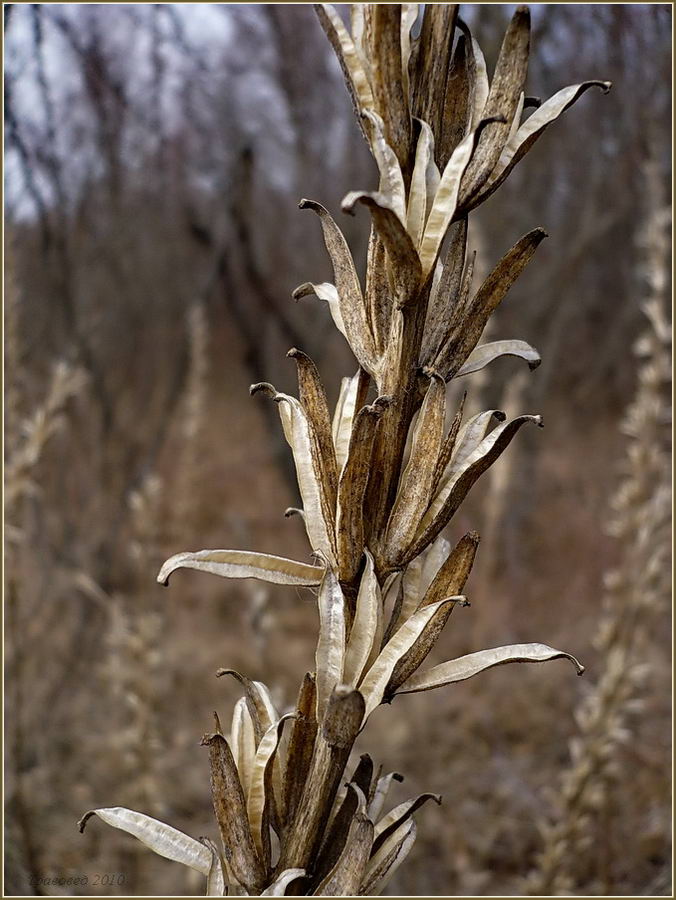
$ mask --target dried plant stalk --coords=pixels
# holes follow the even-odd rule
[[[582,672],[575,657],[542,644],[520,644],[480,651],[421,672],[420,668],[456,605],[467,605],[463,592],[478,545],[478,535],[468,533],[453,551],[441,534],[478,478],[502,453],[524,423],[542,424],[540,416],[526,415],[490,428],[505,415],[491,410],[464,421],[463,408],[449,410],[453,424],[446,426],[447,383],[478,371],[503,354],[518,356],[534,368],[540,356],[522,340],[478,344],[489,318],[533,256],[546,232],[538,227],[520,239],[478,286],[473,283],[473,255],[467,244],[467,215],[498,187],[547,126],[591,86],[611,87],[605,82],[588,82],[562,90],[522,122],[530,30],[529,9],[519,6],[508,28],[490,84],[481,51],[453,5],[353,5],[349,29],[332,5],[315,6],[322,25],[342,67],[360,127],[379,169],[377,191],[351,191],[341,205],[346,213],[365,206],[372,223],[364,288],[345,239],[330,212],[313,199],[299,205],[317,214],[336,283],[304,284],[293,292],[296,299],[313,294],[324,301],[359,364],[356,375],[344,380],[333,417],[316,366],[300,348],[289,351],[298,368],[299,398],[283,394],[265,382],[250,389],[275,402],[294,459],[305,527],[316,566],[243,550],[208,550],[180,553],[166,562],[157,579],[164,584],[177,568],[194,568],[224,576],[303,586],[318,586],[320,622],[315,671],[304,678],[287,745],[279,736],[283,722],[265,686],[236,673],[246,692],[235,708],[229,741],[219,728],[207,741],[212,755],[212,784],[223,853],[183,836],[185,863],[205,873],[209,891],[227,885],[234,893],[337,895],[379,893],[412,848],[416,831],[412,817],[429,794],[381,814],[392,774],[374,778],[372,761],[360,762],[344,794],[339,793],[356,737],[376,707],[402,693],[430,690],[504,663],[568,658]],[[154,825],[154,848],[176,844],[176,831],[159,822]],[[113,824],[124,828],[125,818],[117,813]]]
[[[81,369],[75,368],[63,360],[54,365],[53,373],[46,396],[43,401],[22,425],[22,439],[17,441],[13,451],[6,463],[5,470],[5,499],[6,507],[9,511],[13,510],[20,499],[36,489],[32,476],[35,468],[38,464],[46,445],[59,430],[63,423],[63,415],[68,401],[82,390],[86,381],[86,377]]]
[[[207,414],[209,367],[209,325],[205,302],[198,300],[191,305],[186,316],[188,339],[189,362],[186,383],[182,399],[183,408],[180,417],[181,464],[179,470],[179,479],[173,490],[174,503],[175,533],[182,533],[187,523],[197,523],[198,517],[200,478],[201,471],[200,454]]]
[[[639,361],[637,390],[620,428],[628,438],[624,475],[612,499],[609,531],[621,543],[622,557],[619,566],[605,575],[604,611],[595,640],[603,665],[598,679],[575,713],[579,731],[570,743],[571,764],[564,774],[556,801],[556,820],[540,822],[544,845],[525,887],[529,894],[565,894],[576,889],[574,873],[585,850],[595,838],[594,817],[606,806],[613,783],[618,775],[620,745],[632,740],[631,715],[643,709],[642,689],[650,669],[647,639],[651,623],[669,607],[671,539],[670,529],[671,499],[669,440],[671,369],[671,328],[665,316],[669,245],[666,226],[671,216],[663,201],[657,170],[649,163],[645,173],[649,211],[641,237],[644,248],[644,277],[649,293],[642,306],[650,325],[634,347]],[[613,885],[600,885],[601,893],[612,893]]]

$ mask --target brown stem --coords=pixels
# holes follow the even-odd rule
[[[324,835],[330,812],[354,743],[362,723],[365,706],[361,693],[339,685],[329,700],[323,724],[318,733],[304,790],[294,819],[285,838],[277,867],[278,872],[291,868],[305,868],[308,875]]]

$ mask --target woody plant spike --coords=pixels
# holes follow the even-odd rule
[[[590,81],[565,87],[543,103],[525,94],[530,28],[529,9],[519,6],[508,26],[490,83],[481,50],[453,4],[354,5],[349,30],[331,5],[314,7],[341,65],[358,124],[379,168],[378,191],[348,193],[341,206],[348,214],[364,206],[372,218],[366,274],[362,284],[346,241],[331,214],[315,200],[302,200],[299,207],[316,213],[334,270],[334,283],[303,284],[293,293],[296,299],[313,295],[323,301],[356,358],[357,372],[343,379],[333,416],[316,365],[300,348],[288,351],[298,370],[299,398],[280,393],[269,383],[254,384],[250,390],[275,402],[295,463],[302,508],[286,512],[301,515],[316,565],[241,549],[181,552],[164,563],[157,579],[165,585],[177,569],[191,568],[228,578],[249,578],[318,590],[319,624],[315,671],[305,674],[292,712],[280,716],[265,685],[231,669],[218,672],[236,678],[243,689],[227,737],[219,725],[202,739],[210,755],[212,800],[221,840],[195,839],[141,813],[121,808],[92,809],[80,822],[81,830],[92,814],[140,839],[157,853],[196,869],[206,877],[208,895],[362,895],[379,893],[411,849],[416,836],[415,811],[434,794],[424,794],[383,813],[388,787],[402,776],[381,773],[366,754],[346,773],[355,741],[375,709],[400,694],[431,690],[458,682],[499,664],[568,658],[581,674],[576,658],[544,644],[527,643],[482,650],[420,670],[455,607],[468,604],[462,593],[474,561],[480,536],[469,531],[453,548],[442,534],[478,477],[498,458],[524,424],[543,425],[539,415],[522,415],[510,421],[499,410],[487,410],[464,421],[462,408],[447,411],[447,383],[473,374],[504,354],[519,357],[533,369],[541,362],[536,350],[520,339],[478,343],[488,320],[547,234],[538,227],[519,239],[479,286],[473,284],[474,255],[468,250],[468,216],[500,186],[547,127],[591,87],[609,91],[609,82]]]

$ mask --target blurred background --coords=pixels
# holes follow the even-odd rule
[[[177,551],[207,547],[251,548],[305,560],[309,550],[299,520],[282,517],[299,500],[274,405],[247,394],[250,382],[270,380],[281,390],[295,391],[295,366],[284,354],[293,345],[313,356],[332,400],[355,364],[322,303],[290,300],[297,283],[332,279],[316,220],[296,208],[301,196],[319,200],[336,215],[363,269],[369,216],[342,217],[339,200],[351,189],[373,189],[376,171],[355,124],[339,68],[309,5],[21,5],[5,5],[5,55],[6,877],[5,894],[177,894],[202,892],[201,878],[148,852],[133,840],[95,821],[82,836],[75,823],[87,808],[122,805],[148,812],[193,835],[214,837],[206,753],[198,745],[215,709],[227,721],[238,691],[213,676],[224,665],[268,683],[281,707],[293,702],[302,674],[313,667],[316,610],[311,593],[184,572],[165,591],[154,582],[161,561]],[[648,323],[640,304],[669,297],[671,8],[667,5],[553,5],[534,6],[528,92],[544,99],[561,87],[590,78],[613,80],[608,97],[590,91],[551,128],[497,194],[474,215],[470,242],[484,274],[523,233],[541,224],[550,235],[489,326],[491,338],[524,338],[540,350],[544,363],[531,374],[510,358],[465,381],[470,407],[543,414],[545,431],[525,429],[451,522],[449,540],[475,527],[483,538],[468,593],[473,607],[457,611],[434,653],[436,662],[484,647],[535,640],[571,651],[588,665],[584,679],[574,679],[565,663],[501,668],[442,692],[404,697],[375,714],[358,748],[406,777],[393,802],[426,790],[444,794],[444,803],[418,813],[418,842],[388,889],[393,894],[518,894],[565,885],[571,893],[670,894],[670,683],[669,526],[644,504],[657,488],[670,492],[668,389],[663,378],[640,406],[652,430],[627,431],[626,411],[656,350],[633,351]],[[492,68],[513,6],[461,6]],[[606,687],[611,664],[606,623],[631,622],[617,689]],[[87,886],[36,885],[36,879],[84,875]],[[643,477],[643,494],[621,488]],[[648,566],[645,544],[663,554]],[[547,863],[562,877],[546,881]]]

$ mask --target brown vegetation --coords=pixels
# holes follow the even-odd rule
[[[191,834],[216,837],[206,790],[208,761],[196,746],[213,710],[232,710],[238,691],[212,673],[225,664],[272,685],[278,706],[293,704],[299,672],[312,668],[316,612],[293,588],[253,589],[187,574],[165,595],[153,580],[161,561],[194,540],[196,546],[244,546],[309,561],[299,520],[280,513],[297,502],[274,405],[248,399],[247,385],[264,377],[291,389],[294,366],[283,353],[299,345],[327,372],[330,404],[352,363],[342,338],[333,336],[324,304],[287,299],[296,283],[329,278],[321,240],[294,201],[312,195],[336,211],[347,190],[374,182],[374,169],[354,126],[340,77],[309,7],[217,7],[194,15],[177,7],[33,6],[7,8],[7,260],[12,266],[6,294],[6,564],[7,786],[6,893],[181,893],[202,891],[202,884],[120,836],[92,828],[81,838],[74,826],[83,809],[119,804],[148,811]],[[474,408],[536,408],[546,419],[545,435],[522,434],[510,449],[510,475],[471,496],[449,528],[450,538],[489,525],[468,592],[473,604],[433,651],[435,661],[511,641],[543,638],[583,658],[591,685],[602,682],[606,656],[591,640],[601,618],[602,574],[623,565],[623,543],[604,536],[607,504],[626,450],[617,427],[638,375],[630,347],[641,324],[640,304],[664,259],[646,252],[646,210],[645,159],[662,187],[668,176],[668,9],[664,7],[537,7],[529,81],[547,96],[566,83],[597,74],[615,81],[615,91],[599,105],[584,97],[476,215],[487,268],[536,221],[553,235],[496,317],[500,336],[518,332],[539,348],[544,362],[518,393],[504,393],[515,362],[496,362]],[[389,890],[423,894],[519,892],[544,847],[536,823],[561,820],[558,786],[584,685],[556,673],[504,667],[446,693],[396,698],[394,708],[375,711],[367,734],[378,733],[378,763],[407,775],[405,787],[393,786],[394,802],[427,789],[445,794],[442,806],[427,805],[420,818],[418,843]],[[579,892],[668,892],[669,629],[648,623],[634,652],[651,660],[644,705],[622,724],[632,738],[613,749],[612,804],[594,802],[583,829],[598,851],[566,866],[566,885]],[[505,24],[504,8],[469,7],[466,14],[493,67]],[[366,247],[365,215],[344,221],[350,247]],[[84,874],[91,884],[66,888],[34,881]],[[663,213],[653,223],[653,245],[659,245],[669,222]],[[95,873],[126,876],[93,889]]]

